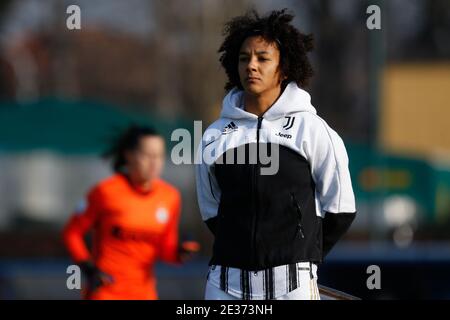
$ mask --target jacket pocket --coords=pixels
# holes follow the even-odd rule
[[[297,214],[297,227],[296,236],[299,235],[303,239],[305,238],[303,226],[302,222],[303,218],[303,216],[301,208],[298,201],[297,200],[294,193],[291,193],[291,197],[292,203]]]

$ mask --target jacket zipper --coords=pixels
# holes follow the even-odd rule
[[[253,215],[252,224],[252,247],[251,245],[252,250],[253,262],[255,262],[256,252],[255,248],[256,244],[256,229],[257,217],[259,209],[258,197],[257,178],[259,166],[259,145],[260,131],[263,118],[262,116],[258,116],[257,128],[256,157],[257,157],[253,172],[253,187],[254,205],[255,211]]]
[[[298,220],[297,229],[297,233],[300,233],[301,238],[303,239],[305,238],[302,223],[302,211],[298,202],[294,194],[295,193],[291,193],[292,200],[295,208],[299,217]]]

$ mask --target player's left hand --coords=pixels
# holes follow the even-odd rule
[[[179,249],[179,254],[180,262],[185,262],[192,259],[195,255],[200,249],[200,245],[197,241],[189,240],[190,241],[185,241],[181,242]]]

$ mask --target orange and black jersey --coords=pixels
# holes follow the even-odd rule
[[[102,181],[89,192],[87,196],[86,206],[73,215],[64,230],[64,241],[73,259],[77,262],[91,260],[102,271],[112,276],[114,282],[100,288],[94,293],[90,293],[91,298],[120,299],[157,299],[156,283],[152,267],[156,260],[175,263],[179,262],[178,251],[178,225],[181,202],[180,195],[176,188],[161,179],[153,181],[149,192],[144,193],[134,188],[124,174],[116,174]],[[93,230],[93,246],[91,252],[87,247],[83,237],[89,230]]]

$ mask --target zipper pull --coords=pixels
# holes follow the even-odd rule
[[[298,227],[298,229],[300,233],[301,238],[303,239],[305,238],[303,228],[303,227],[299,222]]]
[[[298,216],[299,214],[299,219],[297,227],[301,237],[303,239],[305,238],[304,233],[303,227],[301,223],[302,216],[302,212],[300,207],[298,203],[294,194],[295,193],[291,193],[291,197],[295,207],[297,211]]]
[[[259,130],[261,127],[262,122],[263,118],[263,116],[258,116],[257,129]]]

